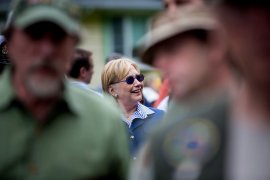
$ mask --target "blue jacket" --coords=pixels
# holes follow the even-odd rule
[[[132,125],[131,123],[130,129],[126,123],[127,130],[128,128],[130,146],[131,154],[133,155],[138,151],[140,147],[143,143],[147,136],[154,126],[156,126],[162,119],[164,115],[164,111],[157,109],[149,107],[147,107],[151,110],[155,112],[154,113],[149,115],[144,119],[137,118],[133,120]]]

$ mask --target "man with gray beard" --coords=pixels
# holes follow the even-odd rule
[[[77,8],[67,1],[49,0],[16,0],[13,4],[9,23],[4,33],[7,43],[12,68],[6,68],[0,81],[0,179],[120,179],[124,179],[128,165],[129,156],[126,135],[123,125],[120,120],[120,113],[104,98],[101,102],[99,97],[84,92],[77,88],[70,86],[66,81],[65,75],[70,65],[76,45],[79,40],[79,25],[76,19]]]

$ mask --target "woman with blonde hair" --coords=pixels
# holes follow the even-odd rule
[[[142,93],[144,76],[140,72],[139,68],[136,63],[131,60],[127,58],[121,58],[119,59],[113,60],[107,63],[104,68],[101,77],[102,81],[102,85],[103,91],[113,96],[119,105],[122,111],[122,120],[126,123],[129,134],[131,150],[132,154],[134,155],[143,142],[152,127],[158,123],[162,119],[164,112],[160,110],[153,108],[147,107],[140,103],[142,101],[143,97]]]

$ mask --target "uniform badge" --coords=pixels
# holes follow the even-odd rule
[[[210,121],[206,119],[190,119],[186,121],[181,123],[180,123],[171,130],[170,131],[165,138],[163,144],[163,153],[167,163],[174,167],[175,167],[175,173],[174,175],[175,179],[192,179],[200,174],[201,166],[211,158],[215,155],[219,148],[220,141],[220,137],[219,132],[216,126]]]

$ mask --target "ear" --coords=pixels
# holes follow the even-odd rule
[[[113,96],[116,94],[116,93],[114,88],[111,84],[108,89],[109,94]]]
[[[80,75],[81,77],[85,77],[86,71],[87,70],[83,67],[81,67],[80,70]]]
[[[226,48],[225,33],[225,32],[221,30],[217,32],[213,32],[211,35],[210,45],[209,50],[210,54],[210,58],[214,64],[224,64],[224,60],[225,56]]]

